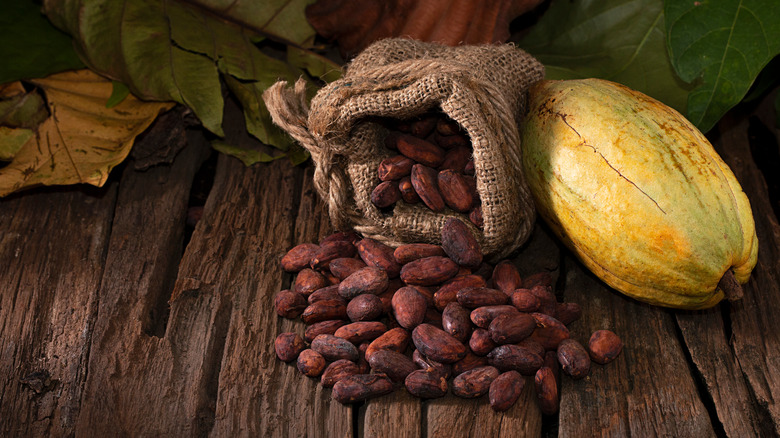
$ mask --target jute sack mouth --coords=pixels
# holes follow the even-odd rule
[[[314,185],[319,194],[327,203],[332,224],[338,230],[353,229],[363,235],[393,246],[416,242],[441,243],[440,229],[448,217],[458,217],[472,228],[485,255],[495,259],[504,257],[522,245],[531,233],[535,218],[533,202],[522,171],[520,136],[518,129],[524,110],[527,89],[545,76],[543,66],[527,53],[509,44],[453,47],[404,39],[386,39],[374,43],[347,65],[344,76],[319,90],[309,105],[306,98],[305,81],[299,80],[291,90],[284,81],[276,83],[264,93],[264,99],[274,122],[287,132],[310,152],[315,166]],[[483,225],[481,229],[474,227],[465,215],[449,210],[435,213],[423,205],[398,202],[390,213],[380,211],[370,200],[372,191],[379,181],[376,170],[383,159],[398,153],[383,146],[389,130],[377,119],[386,118],[406,120],[433,111],[441,111],[464,128],[472,143],[476,183],[482,205]]]

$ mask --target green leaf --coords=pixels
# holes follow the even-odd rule
[[[322,56],[307,50],[302,50],[296,47],[290,46],[287,52],[287,59],[290,64],[306,70],[310,75],[320,78],[326,82],[332,82],[340,78],[342,73],[340,66],[336,64],[332,61]]]
[[[123,100],[129,96],[130,92],[129,88],[121,82],[116,81],[112,81],[112,93],[108,100],[107,99],[106,108],[112,108],[120,104]]]
[[[213,148],[218,151],[235,157],[242,161],[246,167],[257,163],[264,162],[262,163],[273,161],[285,157],[285,154],[280,154],[276,156],[271,156],[263,152],[239,147],[220,140],[215,140],[211,142]]]
[[[541,18],[531,29],[528,35],[519,41],[518,45],[533,55],[545,65],[548,79],[571,79],[595,77],[618,82],[649,95],[680,111],[685,111],[688,91],[692,88],[677,77],[666,52],[663,0],[586,0],[580,1],[554,0]]]
[[[25,92],[23,87],[20,82],[15,82],[4,86],[0,86],[0,125],[12,128],[34,128],[49,116],[44,100],[41,95],[36,92]]]
[[[73,48],[72,40],[68,35],[57,29],[41,13],[40,8],[31,0],[0,0],[0,61],[0,84],[22,79],[40,78],[61,71],[83,68],[84,66]]]
[[[272,124],[261,97],[263,90],[280,79],[294,81],[306,74],[302,69],[292,64],[271,57],[256,47],[255,42],[266,38],[287,43],[304,53],[298,57],[304,60],[315,33],[305,20],[304,9],[310,0],[141,0],[45,0],[45,10],[54,23],[76,36],[78,48],[92,69],[127,85],[134,95],[147,100],[172,100],[187,105],[210,132],[223,136],[222,120],[224,109],[223,82],[237,96],[242,106],[248,131],[260,140],[283,150],[289,147],[292,139]],[[311,59],[306,65],[317,66]]]
[[[667,27],[668,51],[675,69],[681,78],[687,82],[696,82],[698,86],[689,94],[687,117],[701,130],[706,132],[731,108],[743,98],[764,66],[776,55],[780,53],[780,8],[776,0],[706,0],[698,1],[666,0],[664,10],[667,17]]]

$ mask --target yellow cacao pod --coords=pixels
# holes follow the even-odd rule
[[[523,125],[523,167],[539,213],[558,236],[590,270],[614,289],[644,302],[676,308],[699,309],[713,306],[730,293],[729,282],[741,292],[738,283],[746,283],[756,263],[758,246],[750,203],[733,174],[700,131],[676,111],[645,95],[618,84],[598,79],[564,81],[543,81],[529,91],[529,111]]]

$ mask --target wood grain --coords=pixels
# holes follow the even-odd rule
[[[102,274],[116,195],[116,183],[110,183],[106,188],[60,189],[44,189],[13,196],[0,202],[0,324],[0,436],[71,436],[82,407],[82,389],[86,375],[92,329],[96,313],[97,292]],[[37,379],[33,373],[40,373]]]

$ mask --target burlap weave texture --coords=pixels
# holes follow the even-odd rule
[[[471,138],[477,187],[482,203],[484,224],[481,230],[473,228],[486,256],[503,257],[524,243],[531,231],[535,218],[533,203],[521,169],[521,148],[518,127],[523,114],[527,88],[543,78],[544,67],[531,56],[509,44],[452,47],[404,39],[388,39],[374,43],[347,65],[344,77],[321,88],[308,106],[303,81],[299,81],[291,91],[283,81],[266,90],[264,98],[275,123],[284,129],[310,152],[315,166],[314,184],[320,196],[327,202],[332,223],[337,230],[352,229],[393,246],[414,242],[440,243],[440,228],[448,217],[455,216],[470,224],[467,217],[448,209],[437,214],[421,204],[410,205],[399,201],[390,214],[383,213],[370,202],[371,191],[378,184],[377,169],[381,160],[395,154],[383,146],[388,131],[378,118],[409,119],[431,111],[441,111],[460,124]]]

